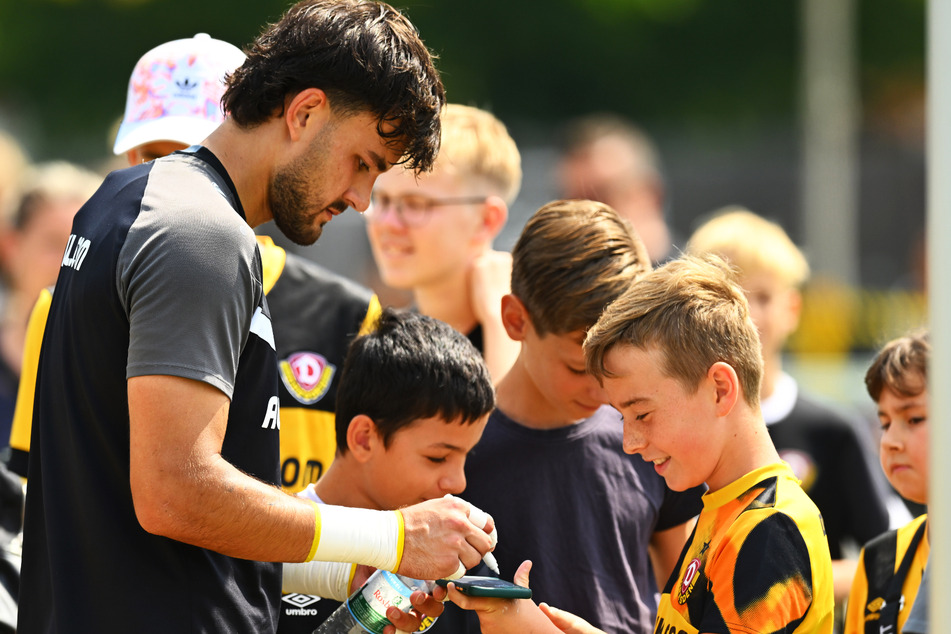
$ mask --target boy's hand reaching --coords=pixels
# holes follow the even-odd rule
[[[470,273],[470,300],[476,317],[483,325],[486,321],[499,320],[501,298],[510,292],[510,284],[512,269],[512,257],[510,253],[492,250],[488,250],[473,261]]]
[[[502,322],[501,311],[502,298],[510,292],[510,284],[512,269],[512,255],[507,252],[489,250],[479,256],[473,261],[469,274],[469,298],[475,317],[482,327],[483,339],[483,357],[495,384],[508,372],[518,355],[522,345],[509,337]]]
[[[414,632],[419,629],[424,619],[428,617],[434,619],[440,616],[444,609],[443,603],[429,594],[419,591],[414,591],[409,598],[415,610],[408,612],[403,612],[395,607],[388,608],[386,614],[388,620],[394,625],[384,627],[383,634],[398,634],[406,632]],[[437,586],[436,590],[445,593],[444,589]]]

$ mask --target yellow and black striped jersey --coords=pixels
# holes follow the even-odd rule
[[[887,532],[871,541],[863,548],[848,599],[844,634],[863,634],[870,630],[876,633],[882,631],[897,634],[902,631],[918,592],[930,551],[926,528],[927,515],[921,515],[899,529]]]
[[[834,606],[831,561],[821,516],[785,463],[775,463],[757,469],[725,487],[703,495],[703,507],[695,528],[662,594],[654,634],[786,632],[827,634],[832,632]]]

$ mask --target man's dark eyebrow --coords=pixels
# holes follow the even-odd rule
[[[370,158],[376,168],[380,172],[385,172],[391,167],[382,156],[373,151],[369,151]]]

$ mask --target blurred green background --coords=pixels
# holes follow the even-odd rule
[[[531,125],[539,135],[564,118],[597,109],[626,113],[653,132],[673,128],[694,144],[725,137],[735,143],[780,128],[794,128],[797,122],[800,49],[800,5],[792,0],[483,0],[418,0],[393,3],[406,11],[438,58],[450,99],[488,107],[511,125]],[[139,56],[154,45],[202,31],[240,46],[252,41],[264,23],[277,19],[289,3],[281,1],[234,2],[213,0],[0,0],[0,115],[8,126],[16,126],[37,158],[60,157],[90,161],[104,151],[106,130],[121,113],[128,75]],[[922,97],[925,6],[924,0],[858,0],[856,10],[857,48],[861,94],[867,126],[893,125],[902,100]]]
[[[488,108],[507,124],[523,152],[526,181],[498,247],[510,248],[529,213],[559,193],[552,171],[560,128],[569,118],[599,110],[621,113],[641,125],[659,144],[669,197],[669,218],[679,247],[702,216],[723,205],[739,204],[781,222],[800,245],[807,235],[803,199],[804,0],[406,0],[392,3],[406,11],[436,55],[450,100]],[[818,388],[840,380],[862,390],[842,364],[860,365],[881,340],[925,319],[921,262],[925,199],[924,142],[925,0],[825,0],[829,3],[849,3],[856,98],[856,278],[843,279],[820,266],[808,289],[803,326],[789,347],[795,361],[819,359]],[[108,164],[115,126],[122,113],[129,73],[141,54],[160,43],[205,32],[243,47],[289,6],[283,1],[232,2],[211,0],[0,0],[0,124],[21,140],[34,160],[65,158],[99,168]],[[349,213],[330,224],[324,240],[303,252],[335,269],[360,278],[367,255],[360,216]]]

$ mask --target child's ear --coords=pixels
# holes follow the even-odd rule
[[[709,368],[707,376],[714,390],[715,400],[715,409],[717,416],[722,417],[728,415],[741,397],[741,388],[738,377],[733,367],[724,362],[716,362]]]
[[[379,440],[378,430],[375,423],[370,417],[361,414],[354,417],[349,424],[347,432],[347,442],[349,452],[360,462],[366,462],[371,456]]]
[[[501,312],[502,322],[509,337],[515,341],[524,341],[527,331],[531,326],[530,318],[524,305],[515,295],[511,293],[503,296],[501,303]]]
[[[508,215],[508,208],[506,203],[499,196],[488,196],[483,206],[483,226],[490,243],[495,239],[504,227],[507,221]]]

